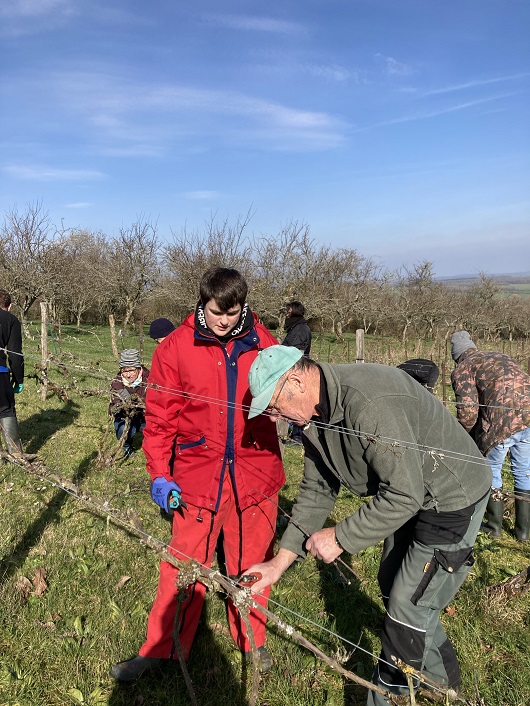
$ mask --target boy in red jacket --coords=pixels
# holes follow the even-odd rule
[[[171,549],[177,558],[184,560],[192,558],[206,566],[210,565],[221,529],[228,574],[238,576],[251,565],[271,558],[276,524],[278,491],[285,481],[275,424],[266,416],[248,420],[249,399],[248,372],[259,351],[278,343],[247,306],[247,282],[236,269],[212,268],[203,275],[200,285],[200,299],[194,312],[155,349],[147,394],[143,448],[152,482],[151,494],[155,503],[168,513],[183,500],[186,506],[173,513]],[[147,638],[136,657],[111,667],[111,675],[120,682],[130,682],[159,667],[164,660],[178,659],[173,637],[175,615],[177,610],[177,570],[167,562],[161,562],[158,590],[148,621]],[[179,611],[179,636],[185,658],[189,657],[201,612],[206,588],[199,581],[187,587],[187,596]],[[250,611],[250,620],[259,652],[261,672],[271,669],[272,660],[265,648],[265,620],[259,611]],[[239,649],[248,657],[251,648],[244,625],[230,600],[228,610],[230,632]],[[268,592],[255,599],[267,605]]]

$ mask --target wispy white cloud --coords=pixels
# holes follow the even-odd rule
[[[375,56],[377,61],[382,62],[386,73],[391,76],[408,76],[415,72],[411,66],[401,62],[392,57],[377,53]]]
[[[310,56],[301,55],[298,51],[293,52],[290,47],[279,48],[275,42],[266,48],[260,47],[247,66],[247,70],[252,72],[254,76],[258,73],[269,76],[278,76],[283,83],[293,79],[297,81],[301,78],[308,76],[323,80],[330,83],[334,82],[341,83],[352,81],[357,84],[366,84],[367,71],[361,69],[353,68],[328,60],[328,56],[319,52],[311,52]]]
[[[33,165],[12,164],[3,166],[2,170],[13,178],[22,180],[31,181],[47,182],[56,181],[95,181],[105,179],[105,175],[101,172],[89,170],[82,170],[60,169],[45,166]]]
[[[48,81],[44,80],[47,90],[66,111],[74,111],[77,119],[83,121],[93,129],[94,136],[113,142],[102,146],[107,150],[120,150],[129,145],[134,145],[146,154],[170,147],[175,141],[199,136],[203,141],[211,136],[230,135],[234,140],[238,134],[254,136],[257,141],[266,132],[272,137],[276,134],[280,140],[288,134],[296,149],[303,145],[310,150],[315,143],[324,144],[318,135],[323,136],[328,144],[339,143],[346,126],[342,120],[326,112],[305,110],[234,91],[213,90],[167,84],[162,85],[137,83],[103,73],[59,73]]]
[[[17,38],[41,33],[56,29],[63,26],[76,16],[79,10],[74,0],[3,0],[0,4],[0,37]]]
[[[275,19],[275,18],[260,16],[220,14],[216,14],[205,15],[205,20],[220,27],[241,31],[253,31],[289,35],[298,35],[307,33],[307,29],[303,24],[295,22]]]
[[[0,16],[11,18],[23,18],[40,17],[52,14],[72,14],[74,10],[74,5],[73,0],[4,0],[0,5]]]
[[[204,201],[211,200],[218,200],[222,196],[221,192],[213,190],[197,190],[193,191],[182,192],[180,196],[188,200]]]
[[[358,129],[357,132],[368,130],[373,128],[434,118],[443,115],[469,109],[473,107],[512,96],[518,93],[512,92],[488,97],[481,99],[466,102],[429,111],[424,111],[409,115],[389,120],[376,123],[370,126]]]
[[[530,72],[523,73],[486,79],[479,79],[441,88],[429,90],[420,94],[423,96],[429,96],[464,90],[476,87],[517,80],[529,77],[530,76]]]
[[[77,202],[73,203],[64,204],[62,208],[71,209],[85,209],[90,207],[92,203],[86,202]]]
[[[316,77],[326,79],[324,80],[341,83],[348,81],[352,76],[352,72],[342,66],[334,64],[325,65],[317,64],[309,64],[304,68],[308,73]],[[357,83],[359,77],[356,72],[353,76]]]

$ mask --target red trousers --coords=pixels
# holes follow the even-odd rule
[[[222,529],[226,568],[229,576],[238,576],[246,569],[252,565],[272,558],[277,512],[277,494],[243,511],[237,508],[231,482],[228,476],[223,484],[221,501],[218,512],[213,513],[189,504],[189,511],[174,512],[170,548],[178,559],[185,560],[192,558],[209,567],[214,553],[219,535]],[[148,620],[147,637],[138,654],[143,656],[178,659],[173,637],[175,617],[177,610],[177,569],[167,562],[161,562],[158,589]],[[189,657],[202,610],[206,588],[201,582],[188,586],[188,596],[180,606],[178,630],[185,659]],[[234,641],[241,651],[251,650],[245,626],[231,600],[228,603],[229,628]],[[249,617],[257,647],[264,645],[266,639],[265,618],[258,610],[251,610]],[[266,607],[270,590],[266,589],[263,594],[255,597],[256,601]]]

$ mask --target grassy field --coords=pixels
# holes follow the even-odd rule
[[[147,616],[156,590],[158,558],[129,533],[91,511],[89,506],[10,463],[0,464],[0,509],[3,520],[0,557],[0,706],[56,706],[70,704],[121,706],[182,706],[191,703],[178,666],[128,687],[117,685],[107,673],[111,664],[134,655],[144,640]],[[526,706],[530,700],[530,597],[493,598],[488,589],[530,566],[530,548],[512,539],[513,516],[506,516],[504,537],[496,542],[479,534],[476,563],[471,575],[442,620],[456,646],[464,673],[464,695],[476,706]],[[39,357],[36,340],[25,342],[27,381],[23,392],[17,398],[17,409],[25,450],[39,455],[51,471],[75,483],[82,491],[119,509],[137,510],[147,531],[161,540],[169,541],[169,526],[150,499],[148,478],[138,440],[136,456],[107,468],[97,464],[97,449],[107,427],[108,398],[69,392],[67,401],[51,394],[42,402],[36,378],[31,377]],[[334,654],[359,675],[369,679],[379,647],[379,633],[383,612],[375,580],[380,552],[379,545],[347,559],[361,580],[345,586],[335,568],[309,559],[291,568],[272,592],[271,609],[326,652]],[[261,706],[343,705],[356,703],[356,691],[309,653],[271,627],[268,646],[277,664],[272,674],[260,682]],[[203,620],[190,662],[190,672],[200,705],[246,704],[250,680],[228,635],[223,595],[210,591]],[[108,329],[85,328],[81,331],[64,328],[62,343],[50,341],[50,351],[67,367],[50,369],[50,378],[60,385],[75,385],[80,390],[106,390],[118,366],[112,358]],[[289,513],[302,473],[303,454],[300,448],[285,448],[287,483],[281,492],[281,506]],[[354,511],[360,501],[343,490],[331,520],[337,521]],[[320,356],[341,362],[342,347],[327,339]],[[146,337],[144,358],[148,366],[154,344]],[[137,335],[125,338],[125,347],[139,347]]]

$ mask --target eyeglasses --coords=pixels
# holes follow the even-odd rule
[[[273,403],[268,406],[265,411],[269,414],[273,416],[280,415],[281,413],[277,405],[279,398],[283,391],[285,385],[288,379],[288,375],[282,383]]]
[[[121,371],[121,373],[130,374],[138,372],[139,368],[122,368]]]

